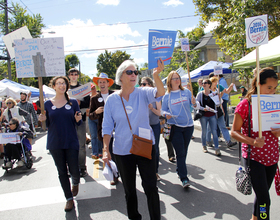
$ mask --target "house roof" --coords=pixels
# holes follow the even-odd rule
[[[216,45],[216,41],[213,37],[212,33],[208,33],[206,34],[200,39],[200,43],[194,48],[194,50],[199,49],[203,47],[212,45]]]

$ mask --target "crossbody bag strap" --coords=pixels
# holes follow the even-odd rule
[[[249,125],[249,129],[248,134],[250,138],[251,134],[251,106],[249,101],[248,100],[249,106],[249,122],[248,120]],[[248,172],[250,168],[249,169],[250,163],[250,157],[251,151],[251,147],[248,143]]]
[[[248,117],[248,129],[249,129],[248,133],[248,137],[252,136],[251,135],[251,108],[249,100],[248,103],[249,108]],[[251,151],[251,147],[248,143],[248,159],[247,157],[248,161],[248,172],[250,168],[250,157]],[[242,155],[241,146],[241,142],[239,142],[239,165],[241,165],[241,153]]]
[[[129,124],[130,130],[133,136],[132,128],[128,117],[127,112],[125,108],[124,102],[123,101],[121,93],[120,96],[124,110],[127,118],[127,120]]]

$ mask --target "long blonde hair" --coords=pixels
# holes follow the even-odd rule
[[[170,93],[172,89],[171,81],[174,74],[177,74],[179,76],[180,82],[179,88],[180,90],[184,90],[184,88],[182,86],[181,82],[181,78],[179,74],[175,71],[171,71],[168,76],[167,79],[166,83],[167,87],[167,92]]]

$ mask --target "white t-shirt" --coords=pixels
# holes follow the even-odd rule
[[[101,94],[101,95],[103,98],[105,105],[106,103],[107,98],[109,95],[109,93],[105,94]]]

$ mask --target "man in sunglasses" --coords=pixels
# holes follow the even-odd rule
[[[31,92],[27,91],[23,91],[21,92],[20,93],[20,102],[16,105],[18,106],[22,109],[28,112],[30,114],[26,116],[25,117],[26,122],[29,126],[29,128],[34,134],[34,130],[38,125],[38,121],[37,114],[32,103],[28,102],[28,94]],[[29,139],[31,146],[32,144],[32,139]]]
[[[89,107],[90,100],[90,96],[89,95],[84,97],[80,100],[77,100],[81,111],[82,113],[82,117],[83,123],[79,126],[76,125],[76,129],[79,141],[79,163],[80,173],[81,177],[84,177],[88,175],[86,165],[86,111]],[[74,89],[82,85],[78,82],[79,75],[79,71],[75,68],[71,68],[68,72],[68,77],[70,81],[70,89]]]

